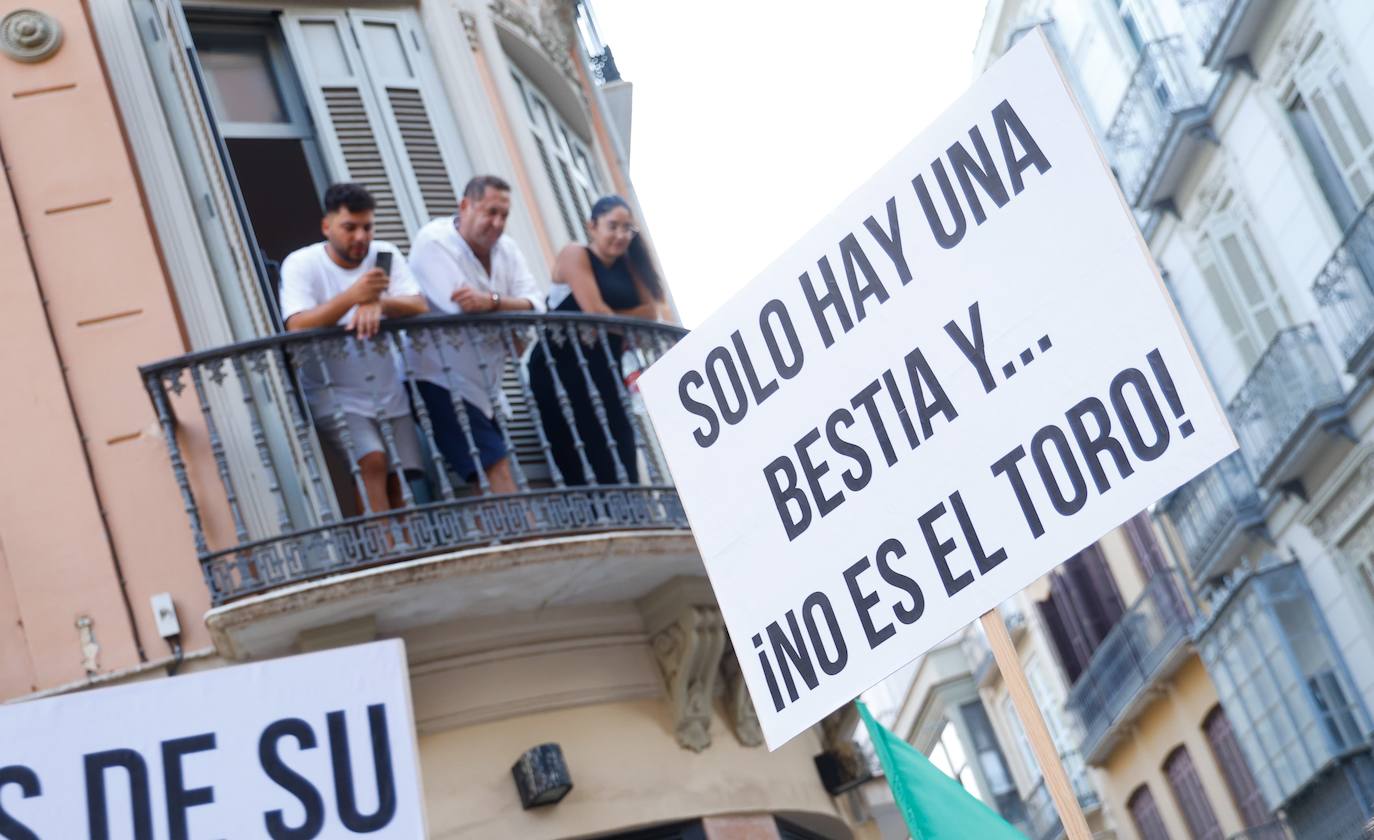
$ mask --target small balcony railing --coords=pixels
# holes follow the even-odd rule
[[[493,316],[435,316],[386,322],[377,337],[363,342],[337,328],[285,334],[178,357],[140,368],[165,437],[174,478],[180,490],[204,576],[215,604],[287,584],[382,563],[527,538],[638,529],[686,529],[686,519],[633,386],[622,374],[647,367],[683,335],[682,329],[630,319],[569,314]],[[382,358],[404,373],[412,415],[385,419],[378,400],[376,414],[390,465],[398,465],[397,426],[413,422],[422,452],[423,467],[397,483],[404,504],[390,510],[371,510],[349,434],[334,435],[343,442],[322,446],[323,430],[338,428],[341,412],[312,414],[310,405],[338,405],[328,372],[332,361],[369,357]],[[493,405],[493,420],[507,449],[516,492],[495,494],[481,470],[469,485],[445,468],[433,424],[413,376],[413,351],[434,347],[446,370],[467,348],[479,345],[499,352],[476,356]],[[557,404],[544,400],[545,412],[560,415],[571,435],[573,452],[554,452],[525,364],[541,352],[559,374],[548,377]],[[613,479],[588,462],[585,437],[595,434],[615,464]],[[471,455],[478,449],[465,411],[453,412]],[[597,427],[593,432],[578,416],[577,396],[591,403]],[[571,485],[558,465],[579,462],[585,484]],[[308,400],[297,385],[307,375],[317,382],[323,373],[323,387]],[[594,383],[597,366],[615,372],[613,391]],[[491,371],[487,359],[505,360]]]
[[[1084,735],[1081,752],[1091,759],[1126,711],[1160,675],[1162,669],[1188,637],[1189,613],[1178,578],[1172,569],[1154,575],[1136,601],[1125,612],[1094,653],[1088,665],[1071,688],[1066,706],[1079,719]]]
[[[1207,56],[1221,31],[1233,6],[1237,5],[1238,0],[1182,0],[1182,9],[1190,32],[1194,34],[1200,55]]]
[[[1116,113],[1105,134],[1105,144],[1127,199],[1134,205],[1138,203],[1142,190],[1159,161],[1160,152],[1179,114],[1202,105],[1206,102],[1209,91],[1181,36],[1174,35],[1145,44]]]
[[[1043,777],[1026,799],[1027,820],[1030,840],[1054,840],[1064,835],[1063,826]],[[1092,789],[1083,772],[1072,774],[1070,780],[1081,808],[1086,810],[1098,805],[1097,793]],[[1066,766],[1073,765],[1081,767],[1081,759],[1075,760],[1076,756],[1060,756]]]
[[[1319,272],[1312,286],[1312,292],[1320,308],[1322,317],[1351,373],[1364,366],[1363,361],[1370,355],[1371,341],[1374,335],[1374,214],[1371,204],[1366,206],[1355,220],[1348,226],[1340,243]]]
[[[1258,39],[1266,22],[1273,19],[1272,13],[1277,0],[1180,0],[1188,30],[1194,34],[1204,65],[1217,69],[1229,62],[1250,52]]]
[[[1243,453],[1262,483],[1291,439],[1321,410],[1340,403],[1343,398],[1343,385],[1313,324],[1304,324],[1278,332],[1228,406],[1228,413]]]
[[[1262,521],[1262,505],[1258,489],[1243,456],[1236,452],[1219,462],[1182,487],[1170,497],[1162,510],[1174,525],[1195,578],[1201,580],[1210,577],[1212,566],[1229,537],[1240,529]]]

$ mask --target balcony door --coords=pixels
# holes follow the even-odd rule
[[[556,201],[565,232],[572,242],[586,242],[584,224],[589,218],[592,205],[603,193],[602,183],[588,146],[568,124],[532,81],[516,68],[512,61],[511,70],[514,84],[521,98],[540,162]]]
[[[407,9],[232,8],[207,4],[183,7],[179,0],[130,0],[180,180],[160,171],[158,189],[185,191],[185,205],[195,209],[194,232],[180,219],[162,231],[166,239],[194,239],[206,255],[204,266],[173,264],[169,269],[194,350],[211,349],[279,332],[274,264],[295,248],[319,240],[320,196],[328,182],[356,181],[372,191],[378,202],[376,235],[407,251],[411,236],[431,217],[451,214],[471,169],[415,12]],[[234,393],[214,391],[207,399],[219,422],[226,470],[245,508],[242,528],[252,540],[311,526],[339,513],[339,498],[352,498],[307,481],[309,459],[323,460],[312,431],[300,432],[296,420],[308,410],[295,395],[289,364],[282,358],[247,360],[268,368]]]
[[[252,235],[268,268],[275,294],[276,268],[289,252],[319,239],[320,196],[329,180],[305,101],[275,22],[268,18],[253,21],[204,15],[188,19],[203,74],[211,111],[225,145],[234,179],[250,220]]]
[[[1260,251],[1250,223],[1237,206],[1233,191],[1227,190],[1219,199],[1215,210],[1205,223],[1199,240],[1198,261],[1208,291],[1223,325],[1248,372],[1277,333],[1292,323],[1292,317],[1266,261]]]
[[[1337,46],[1318,33],[1304,52],[1294,77],[1301,98],[1310,109],[1314,125],[1328,154],[1333,159],[1356,207],[1362,207],[1374,196],[1374,124],[1359,103],[1373,101],[1358,74],[1346,66]]]

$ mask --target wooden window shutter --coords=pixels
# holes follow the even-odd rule
[[[367,81],[361,51],[345,13],[313,13],[289,11],[283,14],[283,29],[315,119],[321,149],[330,166],[331,180],[356,182],[367,188],[377,202],[374,233],[377,239],[390,242],[407,250],[413,225],[402,195],[398,195],[399,166],[383,125],[383,116]]]
[[[434,218],[455,215],[461,190],[472,173],[452,116],[413,12],[349,11],[349,21],[358,44],[388,140],[397,153],[398,185],[415,229]]]

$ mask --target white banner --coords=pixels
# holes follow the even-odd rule
[[[126,840],[263,837],[277,840],[356,836],[413,840],[426,836],[407,667],[402,641],[386,641],[0,707],[0,839],[23,840],[89,837],[93,840]]]
[[[647,371],[639,382],[710,576],[769,745],[774,749],[1237,447],[1123,198],[1042,37],[1038,32],[1023,38],[932,126],[777,261]],[[845,113],[857,132],[865,115]]]

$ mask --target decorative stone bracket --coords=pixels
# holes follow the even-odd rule
[[[699,752],[711,744],[710,727],[716,678],[726,643],[726,632],[718,609],[713,606],[690,606],[683,610],[678,620],[653,636],[653,647],[664,676],[674,714],[676,738],[681,746]]]
[[[763,745],[764,740],[757,714],[746,686],[738,660],[733,650],[729,650],[720,662],[724,688],[724,698],[727,716],[731,722],[737,739],[745,747],[757,747]]]
[[[704,578],[679,577],[667,582],[643,598],[639,605],[655,656],[662,672],[673,714],[675,736],[682,747],[700,752],[711,744],[710,726],[716,697],[723,695],[726,716],[741,744],[752,748],[763,743],[762,732],[735,656],[729,649],[728,636],[713,594]]]

